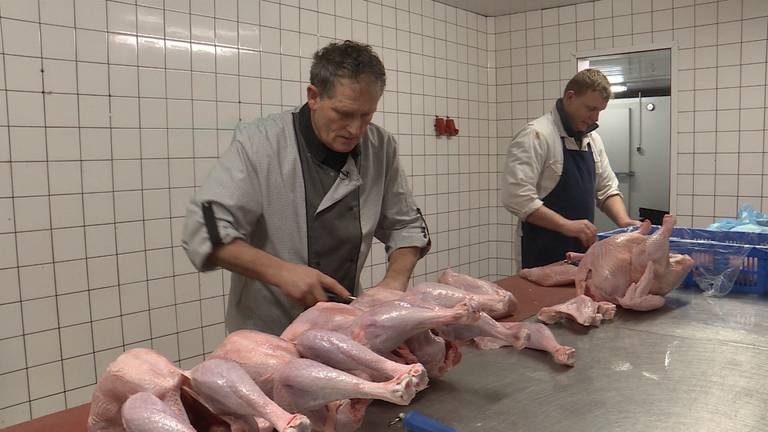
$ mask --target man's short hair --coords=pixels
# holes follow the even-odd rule
[[[318,89],[320,97],[332,97],[336,80],[342,78],[357,81],[361,79],[371,79],[379,86],[379,91],[383,92],[386,82],[386,75],[384,66],[380,59],[369,45],[347,40],[340,43],[331,43],[316,52],[313,57],[313,61],[310,71],[310,83]]]
[[[606,101],[611,99],[613,95],[611,90],[609,81],[603,73],[597,69],[589,69],[585,69],[580,71],[570,79],[565,88],[564,93],[570,91],[574,91],[577,96],[580,96],[591,91],[597,91]]]

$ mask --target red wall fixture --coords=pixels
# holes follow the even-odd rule
[[[446,122],[445,129],[448,136],[454,136],[458,135],[459,131],[459,129],[457,129],[455,125],[455,121],[449,117],[446,120]]]
[[[446,129],[446,123],[444,118],[437,116],[435,118],[435,131],[437,136],[441,136],[449,134],[448,133]]]

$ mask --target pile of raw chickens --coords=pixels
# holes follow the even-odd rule
[[[322,302],[305,311],[279,337],[245,329],[230,334],[205,361],[188,371],[179,369],[162,355],[148,349],[128,350],[107,367],[94,392],[88,426],[88,431],[169,432],[217,431],[256,432],[355,431],[361,426],[367,405],[374,399],[407,406],[417,391],[427,388],[428,379],[442,376],[461,359],[460,345],[471,343],[485,349],[509,346],[549,351],[556,363],[573,366],[575,349],[560,345],[544,324],[495,321],[513,314],[518,304],[513,295],[494,284],[446,270],[436,283],[420,283],[403,292],[379,288],[370,289],[350,304]],[[668,215],[661,229],[649,236],[650,224],[645,222],[637,232],[619,235],[594,244],[584,255],[569,254],[569,261],[580,261],[578,267],[564,263],[522,271],[520,276],[543,285],[576,284],[578,296],[563,304],[540,309],[538,319],[550,324],[568,317],[584,325],[599,325],[602,319],[612,319],[618,304],[627,309],[650,310],[663,306],[663,296],[679,285],[694,263],[688,255],[669,254],[669,239],[675,219]]]
[[[160,354],[146,349],[133,349],[123,354],[107,367],[94,392],[88,426],[88,431],[228,431],[354,431],[360,427],[367,406],[373,398],[407,406],[417,391],[426,389],[429,378],[439,377],[461,360],[460,345],[474,342],[485,348],[511,346],[549,351],[557,363],[573,365],[574,349],[559,345],[547,327],[538,323],[497,322],[496,318],[510,316],[517,307],[515,296],[494,284],[447,270],[441,276],[438,283],[420,283],[403,292],[380,288],[369,289],[349,305],[325,302],[317,304],[303,313],[278,337],[256,331],[244,330],[231,333],[205,361],[188,371],[180,369]]]

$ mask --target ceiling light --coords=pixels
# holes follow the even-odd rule
[[[619,93],[623,92],[627,90],[627,87],[623,85],[612,85],[610,88],[613,93]]]
[[[624,76],[622,75],[611,75],[607,76],[609,83],[614,84],[620,83],[624,82]]]

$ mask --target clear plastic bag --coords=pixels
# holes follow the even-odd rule
[[[712,224],[708,228],[709,230],[724,231],[751,232],[756,233],[768,233],[768,214],[756,211],[750,204],[745,204],[740,207],[738,219],[722,219]]]
[[[722,297],[730,293],[737,281],[743,284],[751,285],[754,281],[750,280],[751,275],[746,271],[742,276],[742,270],[745,266],[746,258],[753,247],[706,241],[694,241],[679,249],[684,249],[688,255],[694,259],[694,266],[692,270],[692,277],[698,287],[708,296]]]

